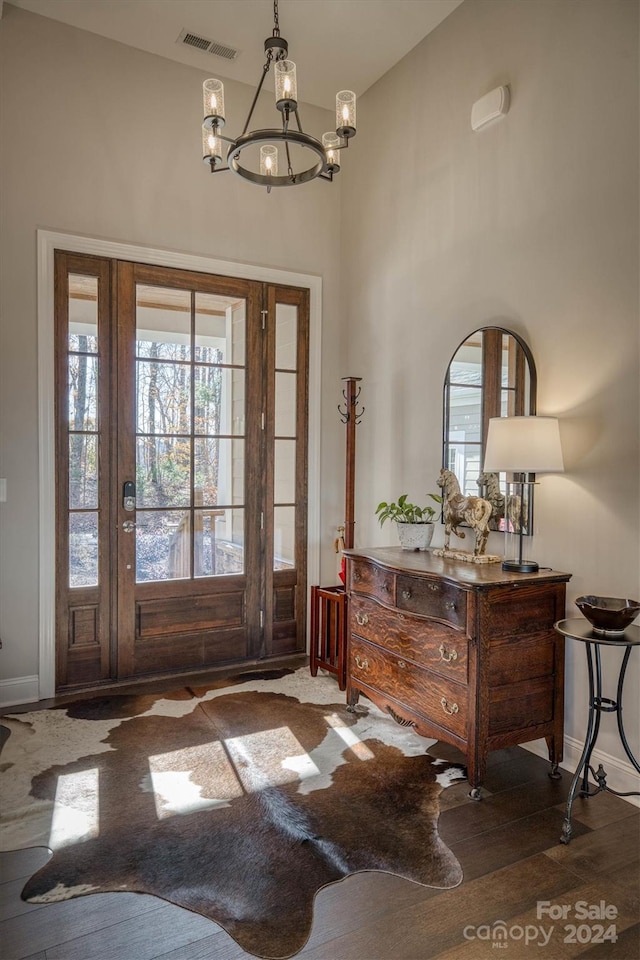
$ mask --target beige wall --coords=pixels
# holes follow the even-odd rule
[[[6,5],[0,23],[2,220],[0,237],[2,317],[0,352],[0,475],[8,479],[8,501],[0,506],[0,682],[38,674],[38,489],[36,228],[80,234],[318,275],[323,279],[322,422],[328,425],[322,440],[322,537],[325,548],[323,576],[334,580],[333,530],[343,517],[343,491],[333,478],[342,469],[343,443],[335,409],[340,394],[342,317],[338,289],[339,184],[315,182],[293,190],[275,190],[269,195],[229,173],[213,177],[201,161],[201,85],[204,73]],[[230,130],[239,132],[254,91],[249,86],[229,82],[225,87]],[[331,128],[333,115],[314,108],[303,109],[304,127],[317,134]]]
[[[538,369],[538,413],[561,416],[567,474],[542,478],[536,494],[536,531],[533,555],[542,563],[574,574],[568,590],[568,615],[578,614],[572,600],[583,592],[640,598],[639,450],[638,185],[638,6],[635,0],[467,0],[358,102],[358,156],[370,158],[346,169],[343,184],[343,241],[350,367],[362,377],[366,412],[358,434],[357,543],[392,543],[395,531],[377,526],[373,515],[376,504],[407,490],[414,499],[433,489],[441,461],[443,379],[451,354],[469,332],[488,323],[516,330],[530,344]],[[568,642],[566,733],[577,740],[584,735],[586,711],[584,650]],[[506,119],[476,134],[470,128],[472,102],[503,82],[511,86],[512,107]],[[625,715],[630,740],[638,755],[640,657],[634,656],[629,671]],[[606,717],[599,746],[621,758],[613,717]],[[605,651],[605,667],[616,670],[618,651]]]

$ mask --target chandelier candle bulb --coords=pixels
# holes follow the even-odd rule
[[[204,123],[202,129],[203,162],[210,164],[212,161],[214,164],[222,159],[222,155],[221,142],[220,138],[216,135],[215,130]]]
[[[219,80],[211,78],[203,82],[203,99],[205,123],[209,126],[224,126],[224,84]]]
[[[356,95],[351,91],[346,90],[339,92],[336,96],[336,133],[340,138],[347,139],[355,135],[356,131]]]
[[[280,60],[275,62],[274,68],[275,80],[275,90],[276,104],[279,110],[284,111],[295,111],[297,104],[297,88],[296,67],[295,63],[289,60]]]
[[[276,176],[278,172],[278,154],[277,147],[270,145],[263,145],[260,149],[260,173],[264,176]]]
[[[338,172],[340,168],[339,163],[339,158],[340,140],[337,134],[332,132],[323,133],[322,142],[325,150],[327,165],[327,170],[331,173]]]

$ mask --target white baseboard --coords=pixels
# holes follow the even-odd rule
[[[628,760],[616,757],[596,748],[593,752],[590,763],[596,769],[601,762],[607,773],[607,782],[610,787],[618,792],[640,791],[640,776]],[[583,751],[584,742],[572,737],[566,736],[564,740],[564,758],[560,767],[574,774]],[[545,740],[537,740],[521,746],[538,756],[548,759],[548,752]],[[621,798],[636,806],[640,806],[640,796],[634,796]]]
[[[38,701],[39,699],[39,680],[38,676],[30,676],[28,677],[18,677],[5,680],[0,680],[0,708]]]

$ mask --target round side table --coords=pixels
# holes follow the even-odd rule
[[[599,734],[600,718],[603,712],[616,713],[619,736],[624,749],[635,769],[640,775],[640,765],[632,753],[627,741],[623,725],[622,702],[624,679],[632,648],[640,645],[640,626],[630,625],[621,636],[603,636],[594,632],[589,622],[583,618],[561,620],[555,624],[555,630],[563,636],[585,643],[589,682],[589,709],[587,730],[583,751],[570,788],[560,842],[568,845],[572,837],[571,812],[579,781],[582,774],[582,786],[579,792],[581,797],[591,797],[602,791],[607,791],[619,796],[640,796],[640,792],[619,793],[606,784],[606,773],[602,765],[595,771],[590,764],[591,756]],[[602,696],[601,647],[625,647],[624,653],[618,677],[616,701]],[[588,777],[590,771],[597,783],[597,788],[589,792]]]

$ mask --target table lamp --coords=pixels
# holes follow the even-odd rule
[[[504,523],[505,535],[505,558],[502,564],[502,570],[523,573],[537,572],[539,568],[537,561],[523,559],[523,540],[525,521],[530,514],[529,507],[534,480],[530,475],[547,472],[563,472],[564,468],[560,441],[559,422],[555,417],[515,416],[490,419],[485,450],[483,470],[487,472],[508,472],[514,475],[514,480],[507,480]],[[517,558],[510,558],[510,536],[517,532]],[[518,505],[516,510],[511,509],[514,504]],[[510,494],[510,488],[516,492]],[[525,489],[529,495],[525,498]]]

